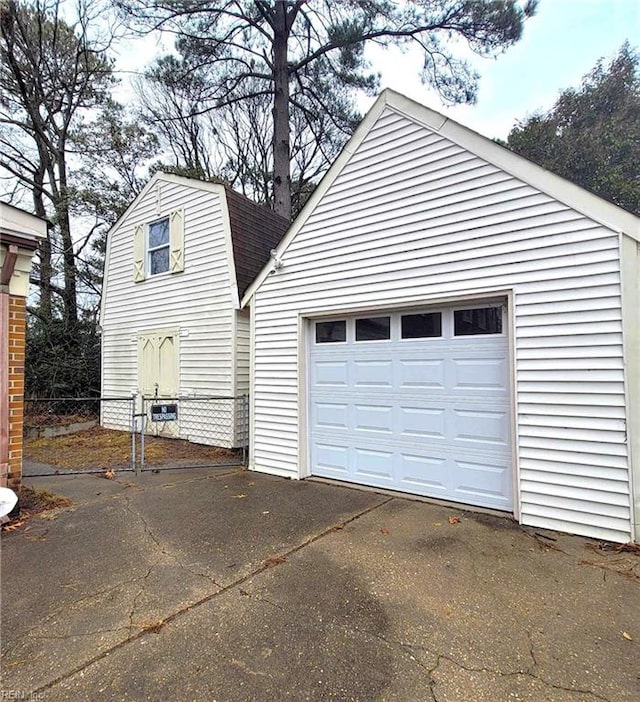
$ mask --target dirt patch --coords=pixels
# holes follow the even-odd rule
[[[465,514],[465,517],[474,521],[475,522],[493,529],[512,530],[519,530],[520,528],[519,524],[512,518],[507,516],[503,517],[479,512],[473,512],[471,511]]]
[[[586,549],[594,553],[596,557],[585,559],[578,562],[582,565],[595,566],[603,569],[613,571],[631,580],[640,581],[640,544],[634,543],[619,544],[607,542],[592,543],[588,542],[585,546]]]
[[[2,531],[14,531],[24,525],[24,523],[33,517],[40,515],[43,519],[47,519],[48,515],[57,516],[72,505],[72,501],[68,497],[52,493],[47,490],[40,490],[38,491],[26,486],[22,486],[19,492],[19,499],[20,513],[18,518],[6,523],[2,527]]]
[[[69,435],[28,440],[24,444],[24,458],[65,470],[100,469],[105,470],[129,466],[131,461],[131,433],[96,427]],[[234,458],[236,454],[229,450],[196,444],[183,440],[146,436],[145,441],[145,464],[150,465],[159,465],[175,462],[191,461],[195,464],[205,464]]]

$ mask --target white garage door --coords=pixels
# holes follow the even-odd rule
[[[508,345],[502,305],[495,304],[420,312],[384,313],[310,321],[310,464],[314,475],[504,510],[512,509],[512,488]]]

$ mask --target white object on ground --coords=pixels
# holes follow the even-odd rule
[[[16,505],[18,498],[17,494],[13,490],[4,487],[0,487],[0,518],[10,513]]]

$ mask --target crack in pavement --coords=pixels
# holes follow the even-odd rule
[[[193,575],[204,578],[214,585],[218,590],[222,587],[217,581],[206,573],[197,571],[189,567],[175,554],[169,551],[161,542],[140,510],[134,507],[127,495],[123,495],[124,501],[127,511],[141,522],[145,535],[152,541],[160,556],[155,562],[151,564],[147,572],[142,578],[142,585],[133,600],[129,616],[129,637],[135,628],[144,629],[146,628],[133,622],[140,598],[146,590],[146,585],[149,578],[154,569],[160,565],[162,557],[168,558],[172,561],[180,568]]]
[[[31,634],[36,630],[57,617],[62,612],[67,612],[75,610],[80,606],[89,601],[109,594],[120,589],[124,586],[130,585],[135,583],[145,576],[136,576],[135,578],[117,583],[108,587],[83,596],[70,604],[62,605],[49,614],[41,621],[27,629],[15,642],[11,644],[12,648],[19,644],[23,638],[39,638]]]
[[[134,597],[129,616],[129,626],[103,630],[106,633],[121,630],[128,630],[129,636],[136,626],[133,621],[138,602],[146,588],[146,583],[152,572],[161,562],[158,557],[149,567],[145,573],[136,577],[87,594],[69,604],[61,605],[51,612],[41,621],[25,630],[3,653],[3,657],[8,656],[27,639],[38,640],[69,638],[40,635],[35,632],[42,628],[61,614],[76,610],[92,600],[107,596],[124,588],[142,581],[143,584]],[[193,575],[204,578],[210,582],[217,588],[223,587],[206,573],[198,571],[186,565],[175,555],[167,551],[156,536],[141,512],[132,506],[128,493],[124,492],[116,495],[106,496],[93,502],[101,502],[111,500],[115,497],[122,500],[128,512],[135,517],[142,523],[144,532],[154,544],[160,554],[174,561],[177,566]],[[72,636],[87,636],[91,634],[75,634]]]
[[[247,597],[254,601],[266,604],[276,609],[281,612],[286,613],[287,609],[278,603],[263,597],[261,597],[246,590],[242,588],[239,588],[239,594],[244,597]]]
[[[232,590],[274,566],[268,562],[264,562],[248,573],[225,585],[215,592],[209,594],[193,603],[183,606],[161,620],[152,628],[156,631],[189,612]],[[71,669],[32,691],[31,695],[36,696],[62,682],[128,645],[149,634],[149,628],[144,628],[95,656]],[[358,512],[339,522],[328,527],[322,531],[308,537],[302,542],[279,555],[283,558],[282,563],[289,556],[303,549],[322,538],[365,516],[371,512],[382,507],[396,498],[388,497],[379,502]],[[150,538],[155,541],[162,552],[162,547],[150,533]],[[144,519],[138,513],[144,523]]]
[[[142,579],[142,585],[133,599],[129,615],[128,637],[130,636],[134,628],[134,624],[133,620],[137,606],[138,600],[144,592],[146,588],[146,581],[155,567],[156,567],[157,563],[153,563],[149,568],[146,574]]]
[[[523,631],[529,643],[529,651],[533,664],[527,668],[523,668],[510,671],[499,670],[485,666],[474,667],[463,663],[448,654],[437,653],[423,645],[405,642],[387,637],[377,632],[366,629],[360,629],[338,622],[322,622],[322,627],[334,626],[338,629],[355,637],[371,637],[398,649],[429,676],[428,681],[431,695],[434,702],[438,702],[435,690],[436,682],[433,676],[443,660],[466,672],[477,673],[483,673],[500,677],[529,677],[553,689],[578,694],[589,695],[603,702],[610,702],[609,699],[591,690],[564,686],[554,682],[535,673],[534,670],[538,665],[534,650],[534,645],[531,633],[528,629]],[[264,603],[277,609],[282,612],[287,612],[286,608],[278,603],[240,588],[238,593],[260,603]],[[302,619],[314,626],[318,626],[319,621],[304,610],[296,612],[296,619]],[[414,651],[422,651],[435,659],[435,664],[431,667],[421,661],[414,655]]]
[[[436,664],[428,671],[433,681],[433,676],[443,661],[447,661],[452,665],[466,672],[477,673],[484,673],[498,677],[528,677],[541,683],[552,689],[562,691],[583,695],[589,695],[603,702],[611,702],[609,699],[591,690],[564,686],[553,682],[533,673],[522,671],[505,672],[485,667],[474,667],[465,665],[451,657],[444,654],[438,654]],[[438,699],[434,689],[434,699],[438,702]],[[436,683],[434,680],[434,688]]]
[[[199,571],[188,565],[174,553],[168,550],[161,542],[147,521],[143,513],[132,505],[128,497],[125,494],[124,498],[127,510],[141,521],[145,533],[153,542],[160,553],[175,562],[177,566],[194,575],[205,579],[212,583],[215,587],[220,588],[223,586],[207,573]],[[152,569],[158,565],[160,561],[156,561],[152,566]],[[148,572],[144,579],[148,578]]]

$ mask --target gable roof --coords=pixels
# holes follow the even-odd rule
[[[289,221],[263,205],[259,205],[243,195],[220,183],[200,180],[158,171],[152,177],[108,231],[107,246],[108,252],[111,238],[133,211],[136,205],[154,186],[158,181],[171,182],[217,194],[226,205],[228,217],[224,216],[227,240],[232,250],[229,263],[233,267],[231,278],[236,281],[239,299],[243,295],[254,278],[269,260],[271,251],[279,244],[289,225]],[[105,268],[105,285],[108,272]],[[104,305],[105,295],[102,299]]]
[[[390,109],[441,135],[475,155],[593,220],[615,231],[624,233],[640,242],[640,218],[569,181],[548,171],[505,147],[443,115],[390,89],[385,89],[378,98],[332,165],[276,249],[276,258],[281,258],[290,244],[360,145],[374,126],[385,109]],[[247,290],[241,302],[244,307],[272,270],[272,263],[267,263]]]
[[[225,191],[229,217],[234,262],[239,296],[242,297],[255,277],[270,258],[270,252],[277,247],[288,228],[289,221],[266,207],[257,204],[226,186]]]

